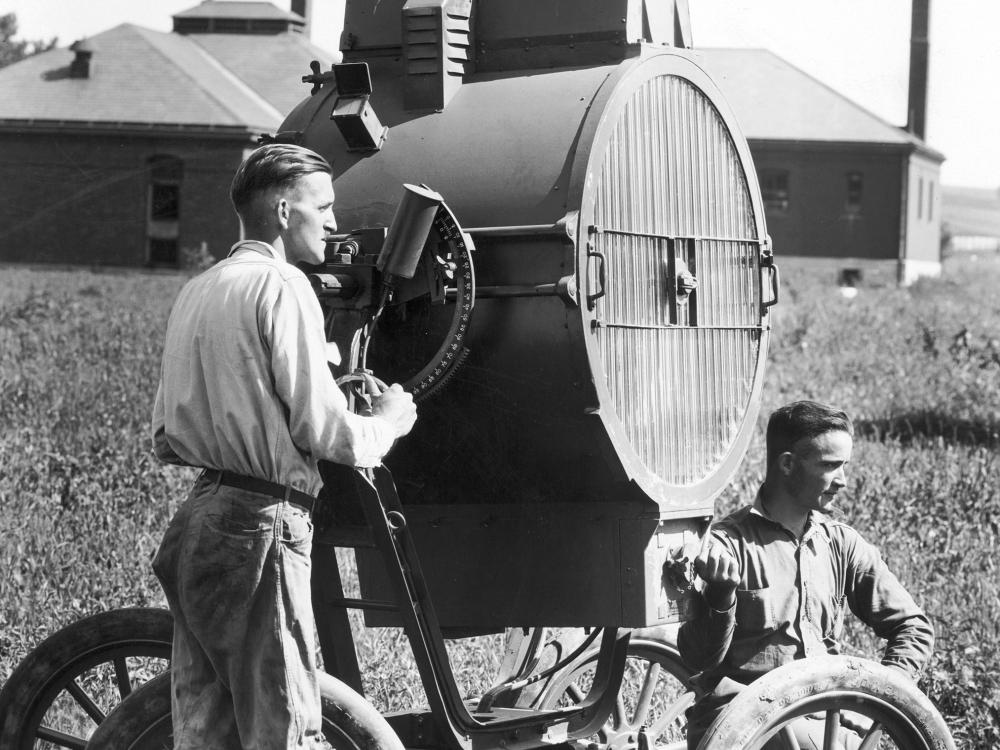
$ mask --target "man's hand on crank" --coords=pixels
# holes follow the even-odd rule
[[[392,424],[397,433],[397,437],[401,437],[409,433],[416,420],[416,408],[411,394],[403,390],[402,386],[397,383],[392,385],[380,394],[373,397],[372,402],[373,414],[378,416]]]
[[[733,604],[735,599],[735,591],[741,579],[738,561],[722,545],[710,539],[694,562],[695,573],[707,583],[704,595],[709,606],[718,611],[728,610]]]

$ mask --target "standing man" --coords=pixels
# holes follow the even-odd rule
[[[934,634],[929,620],[881,559],[880,552],[849,526],[824,515],[846,484],[845,472],[853,449],[853,426],[846,413],[808,400],[781,406],[770,417],[766,432],[767,464],[765,479],[752,506],[745,507],[714,525],[707,543],[695,563],[695,571],[705,584],[700,614],[679,629],[679,648],[683,659],[695,672],[699,699],[688,712],[688,747],[694,749],[721,709],[746,685],[778,666],[810,656],[838,653],[845,606],[888,642],[881,662],[915,678],[931,654]],[[799,726],[795,731],[812,733],[810,726]],[[822,722],[818,723],[822,748]]]
[[[171,311],[152,423],[154,452],[162,461],[204,468],[190,494],[169,525],[153,564],[175,619],[172,667],[172,715],[176,750],[269,750],[323,747],[315,655],[315,630],[310,597],[311,508],[321,483],[316,463],[322,459],[360,467],[377,466],[398,437],[408,434],[417,416],[411,397],[396,384],[374,400],[373,417],[351,413],[329,369],[322,311],[307,279],[294,263],[323,261],[327,236],[336,231],[331,167],[319,154],[294,145],[267,145],[252,152],[238,169],[230,195],[246,238],[233,247],[228,257],[186,284]]]

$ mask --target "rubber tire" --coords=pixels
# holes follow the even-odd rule
[[[164,674],[155,678],[136,690],[118,706],[97,729],[86,746],[88,750],[168,750],[172,749],[170,705],[171,700],[170,675]],[[402,743],[386,720],[367,700],[345,684],[330,675],[320,672],[318,678],[322,701],[323,729],[328,742],[338,750],[404,750]]]
[[[768,732],[796,717],[834,707],[866,714],[864,706],[888,708],[908,734],[893,737],[898,746],[907,750],[955,750],[955,745],[948,728],[937,709],[912,681],[898,671],[866,659],[843,656],[824,656],[794,662],[776,669],[757,680],[735,697],[709,728],[698,746],[698,750],[757,750]]]
[[[0,747],[4,750],[32,750],[36,741],[35,733],[44,715],[67,683],[95,665],[107,661],[113,651],[124,652],[129,655],[161,657],[169,660],[173,633],[173,620],[168,610],[151,608],[125,608],[100,613],[79,620],[53,633],[28,654],[12,673],[0,691]]]

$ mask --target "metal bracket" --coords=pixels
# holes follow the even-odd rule
[[[257,141],[258,145],[266,145],[276,143],[298,144],[303,134],[303,131],[282,131],[271,134],[262,134],[258,136]]]
[[[761,243],[761,254],[760,263],[762,271],[765,267],[769,272],[771,287],[771,299],[766,301],[762,301],[761,306],[763,311],[765,311],[779,302],[780,277],[779,268],[775,265],[771,239],[770,235],[766,235],[764,239]]]
[[[589,279],[590,263],[590,258],[595,258],[599,260],[599,264],[597,272],[600,290],[587,295],[588,309],[592,311],[595,308],[597,300],[606,295],[607,280],[606,273],[606,260],[603,254],[593,249],[593,243],[587,242],[587,271]]]
[[[302,76],[302,83],[312,83],[311,95],[318,93],[324,84],[335,79],[335,71],[332,65],[330,70],[325,72],[321,72],[321,64],[316,60],[310,61],[310,68],[313,74]]]
[[[773,306],[778,303],[779,299],[780,279],[780,275],[778,267],[772,262],[768,265],[764,266],[769,272],[771,284],[771,299],[763,302],[761,307],[765,310]]]

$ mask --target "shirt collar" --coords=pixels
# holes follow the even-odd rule
[[[759,516],[772,523],[779,523],[772,518],[771,518],[764,507],[762,498],[761,489],[758,489],[750,510],[750,514]]]
[[[277,250],[270,244],[260,240],[254,240],[249,239],[239,241],[232,246],[227,257],[232,257],[241,250],[249,250],[269,257],[275,260],[280,260],[282,259]]]
[[[825,518],[821,513],[814,510],[810,512],[806,526],[800,542],[804,543],[817,533],[822,532],[829,537],[826,527]],[[771,517],[764,507],[760,488],[756,495],[753,503],[749,511],[751,515],[757,515],[768,522],[777,526],[791,533],[793,533],[779,522]]]

